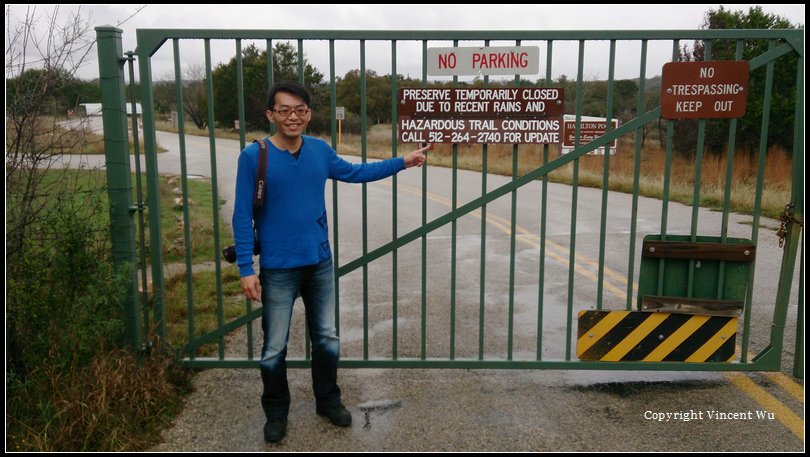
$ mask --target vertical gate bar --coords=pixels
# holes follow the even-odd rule
[[[724,187],[723,202],[723,210],[721,226],[721,243],[725,242],[727,238],[729,213],[730,207],[731,185],[734,167],[734,158],[736,143],[737,118],[731,118],[729,124],[729,130],[726,167],[726,178]],[[722,299],[723,297],[726,261],[719,262],[718,281],[716,299]],[[743,40],[736,40],[735,60],[742,60]]]
[[[244,92],[243,71],[241,39],[236,39],[236,68],[237,76],[236,74],[237,88],[237,99],[239,123],[240,150],[244,149],[245,145],[245,119]]]
[[[267,58],[266,62],[267,78],[267,84],[268,94],[274,83],[274,56],[271,39],[266,39],[266,52]],[[273,135],[276,133],[276,128],[274,123],[270,123],[270,134]]]
[[[723,212],[721,226],[721,242],[725,242],[728,230],[728,222],[730,206],[731,182],[732,182],[734,166],[734,156],[736,143],[737,117],[730,120],[727,152],[726,177],[724,189],[723,208]],[[739,61],[742,59],[743,40],[737,40],[736,44],[735,59]],[[721,273],[720,278],[722,282],[722,272],[724,268],[725,262],[721,262]]]
[[[757,168],[757,178],[754,202],[754,221],[751,230],[751,242],[757,245],[759,238],[759,220],[762,208],[762,190],[765,180],[765,165],[768,152],[768,132],[770,120],[771,93],[773,89],[774,61],[769,61],[765,71],[765,89],[762,112],[762,122],[760,126],[759,151],[759,164]],[[749,331],[751,324],[751,312],[752,300],[751,296],[754,288],[754,274],[755,265],[751,264],[748,281],[748,292],[745,305],[743,322],[742,355],[741,360],[745,361],[748,357]],[[774,48],[775,44],[772,40],[768,45],[769,50]]]
[[[751,236],[751,240],[754,245],[758,245],[759,225],[761,213],[762,191],[764,184],[764,173],[766,165],[766,158],[768,145],[767,140],[769,127],[771,95],[773,85],[774,61],[769,61],[766,67],[766,73],[762,117],[760,131],[760,140],[758,150],[758,163],[755,190],[755,197],[753,211],[753,220]],[[749,271],[748,283],[743,315],[743,332],[741,344],[741,361],[746,362],[748,358],[750,323],[752,308],[752,296],[755,273],[755,261]],[[769,51],[775,44],[772,40],[769,44]]]
[[[241,39],[235,39],[236,53],[236,66],[237,100],[239,123],[240,151],[245,148],[245,114],[243,70]],[[247,325],[246,352],[252,356],[253,352],[253,348],[252,325]],[[252,307],[251,299],[245,298],[245,314],[250,314]]]
[[[332,148],[336,151],[338,151],[338,122],[336,116],[336,108],[337,106],[336,93],[334,59],[334,39],[329,39],[329,53],[330,57],[329,70],[329,120],[331,144]]]
[[[451,258],[450,299],[450,360],[455,359],[455,335],[456,313],[456,281],[457,265],[456,261],[457,253],[457,219],[453,219],[451,223]],[[454,143],[451,147],[452,163],[451,168],[452,172],[451,193],[451,201],[452,210],[455,211],[457,207],[457,175],[458,165],[457,160],[458,152],[457,150],[458,146]],[[454,74],[453,79],[454,86],[458,83],[458,76]],[[458,47],[458,40],[453,40],[453,47]]]
[[[124,302],[124,341],[135,353],[141,349],[142,343],[141,319],[138,311],[135,236],[133,218],[131,213],[132,193],[124,79],[121,30],[113,27],[96,27],[96,31],[102,101],[102,116],[106,165],[107,193],[110,209],[110,238],[112,245],[112,258],[115,270],[120,273],[131,267],[130,279],[126,287]]]
[[[152,84],[151,63],[151,57],[145,49],[140,44],[137,48],[138,56],[144,130],[144,155],[146,170],[147,192],[147,203],[150,225],[149,229],[153,294],[152,295],[153,318],[155,322],[157,335],[162,342],[168,341],[165,316],[163,262],[163,252],[162,231],[160,221],[160,206],[159,191],[160,185],[156,152],[157,146],[155,131],[154,100]]]
[[[484,354],[485,328],[485,304],[486,259],[486,240],[487,208],[486,204],[481,207],[481,229],[479,284],[479,360],[483,360]],[[486,195],[487,177],[487,169],[488,165],[487,160],[488,148],[488,144],[482,144],[482,197]]]
[[[367,163],[367,138],[366,134],[367,124],[367,109],[366,105],[367,101],[366,73],[365,52],[365,39],[360,39],[360,93],[361,127],[361,162]],[[363,359],[368,360],[368,292],[368,263],[364,263],[362,268],[363,280]],[[368,252],[368,238],[367,219],[368,215],[367,196],[367,184],[362,182],[362,254],[364,258]]]
[[[609,181],[610,159],[610,145],[606,144],[604,150],[604,154],[600,227],[600,233],[597,290],[597,310],[602,310],[604,273],[606,226],[608,197]],[[610,40],[609,65],[606,122],[606,133],[610,131],[612,126],[613,104],[613,90],[614,80],[616,40]],[[640,79],[640,84],[643,84],[643,79]],[[617,138],[617,149],[619,145],[619,141]]]
[[[782,348],[784,340],[784,330],[795,267],[797,253],[803,227],[799,223],[803,224],[804,170],[803,158],[804,154],[803,93],[804,88],[803,65],[803,57],[799,54],[797,60],[797,66],[794,120],[794,137],[792,155],[792,182],[791,197],[792,213],[787,215],[792,218],[787,227],[787,233],[784,240],[782,261],[775,303],[770,345],[775,353],[779,355],[778,362],[781,363]],[[778,364],[772,369],[780,369]]]
[[[144,213],[145,204],[143,198],[143,193],[140,158],[140,148],[137,107],[136,98],[134,91],[135,82],[134,71],[134,52],[126,52],[129,74],[129,94],[133,116],[133,137],[136,189],[136,205],[138,212],[138,238],[139,242],[138,269],[141,273],[141,281],[142,293],[140,294],[141,302],[142,324],[140,327],[142,332],[150,328],[146,258],[146,239]]]
[[[297,53],[298,79],[301,84],[302,85],[306,86],[304,68],[304,62],[303,39],[297,39]],[[309,325],[304,325],[305,341],[305,360],[310,360],[311,356],[311,343],[309,329]]]
[[[547,174],[543,174],[542,179],[541,214],[540,221],[540,248],[538,282],[538,304],[537,327],[536,356],[536,360],[542,360],[542,349],[544,290],[546,237],[547,205],[548,179]],[[551,71],[552,67],[553,40],[547,40],[546,80],[544,86],[549,87],[552,83],[552,75]],[[544,144],[543,149],[543,166],[548,165],[549,148],[549,144]]]
[[[672,149],[674,134],[674,120],[667,120],[667,130],[665,144],[665,161],[663,181],[661,224],[661,231],[660,235],[662,241],[666,240],[668,223],[668,212],[671,172],[673,153]],[[659,273],[657,291],[657,295],[663,295],[663,285],[665,273],[665,258],[660,258],[658,268]],[[678,60],[680,51],[679,40],[673,40],[672,59],[673,62]],[[631,250],[631,259],[634,252],[634,250]]]
[[[304,56],[303,43],[303,39],[298,38],[297,43],[297,57],[298,71],[299,83],[306,85],[305,76]]]
[[[803,143],[805,137],[803,119],[804,108],[803,103],[804,99],[803,92],[805,82],[803,74],[803,54],[798,54],[797,65],[794,120],[794,140],[792,153],[793,169],[793,194],[799,198],[794,200],[798,214],[793,213],[799,220],[803,220],[804,171],[803,156],[804,152]],[[804,236],[801,236],[801,245],[798,306],[793,375],[799,378],[804,378],[804,365],[803,361],[804,349],[804,282]],[[803,226],[795,229],[797,231],[803,230]]]
[[[339,258],[339,225],[338,212],[339,214],[338,184],[337,180],[332,180],[332,185],[333,197],[332,202],[333,220],[332,224],[333,238],[333,260],[335,268],[340,265]],[[329,43],[330,93],[330,106],[334,113],[336,104],[335,48],[334,50],[335,40],[330,38]],[[340,336],[340,279],[336,273],[334,282],[335,298],[335,320],[336,334]],[[337,152],[338,148],[336,133],[336,126],[337,122],[334,115],[332,116],[331,127],[332,146]]]
[[[273,48],[273,44],[271,39],[266,39],[266,51],[267,59],[266,63],[267,73],[267,81],[268,93],[275,83],[274,62],[275,62]],[[274,123],[270,123],[270,136],[274,135],[276,132],[276,127]],[[248,334],[252,334],[252,324],[248,326]],[[307,358],[309,354],[308,346],[307,345],[305,352]],[[249,350],[249,357],[253,357],[253,352]],[[338,316],[336,313],[336,326],[338,322]],[[308,330],[305,325],[305,335],[307,334]],[[337,288],[336,291],[336,303],[338,299],[337,296]],[[308,345],[308,338],[306,344]]]
[[[481,233],[480,256],[479,287],[479,350],[478,359],[482,361],[484,356],[485,310],[485,297],[486,265],[486,236],[487,214],[487,204],[481,206]],[[481,196],[484,197],[487,192],[487,162],[488,144],[482,144]],[[489,75],[484,75],[483,87],[488,87],[489,79]],[[490,40],[485,40],[485,47],[490,46]]]
[[[214,223],[214,247],[215,269],[217,288],[217,329],[221,328],[224,324],[222,290],[222,268],[220,254],[221,250],[220,239],[218,182],[217,175],[216,148],[215,116],[213,86],[213,81],[211,69],[211,62],[210,39],[204,39],[205,64],[207,104],[207,118],[212,181],[212,199]],[[224,334],[218,338],[218,360],[224,360]]]
[[[268,92],[272,87],[274,83],[273,58],[272,39],[265,39],[266,53],[266,60],[267,82],[267,86]]]
[[[513,348],[514,342],[513,338],[514,328],[514,304],[515,298],[514,294],[515,282],[516,242],[516,232],[517,222],[516,218],[517,208],[517,188],[511,192],[510,242],[510,276],[508,306],[508,343],[507,360],[513,360]],[[518,145],[513,143],[512,150],[512,180],[517,179],[519,162],[518,151]],[[520,86],[520,76],[515,74],[514,81],[516,86]],[[515,46],[519,47],[521,44],[521,40],[516,40]]]
[[[511,191],[510,241],[509,289],[508,306],[507,350],[507,360],[511,361],[513,358],[513,345],[515,294],[514,296],[515,280],[516,246],[516,228],[517,224],[516,220],[517,204],[517,189]],[[518,178],[518,144],[512,144],[512,181]]]
[[[186,269],[186,294],[188,314],[188,341],[192,341],[195,335],[193,285],[193,275],[191,253],[191,244],[190,216],[188,206],[188,181],[185,138],[185,120],[183,92],[182,88],[183,84],[182,71],[180,63],[179,44],[179,38],[172,39],[175,79],[178,132],[181,174],[181,182],[183,209],[185,265]],[[195,353],[189,354],[191,359],[195,359]]]
[[[421,277],[422,281],[421,300],[421,359],[426,359],[426,322],[427,306],[426,302],[427,292],[427,285],[426,281],[427,273],[427,234],[422,235],[422,264]],[[427,183],[427,167],[422,167],[422,226],[427,225],[427,194],[428,190]],[[427,40],[422,40],[422,86],[427,86]]]
[[[702,180],[702,173],[705,139],[706,119],[700,119],[698,122],[698,130],[695,161],[695,172],[693,190],[692,208],[690,234],[690,241],[694,242],[697,240],[697,236],[700,202],[700,195]],[[689,264],[687,286],[687,297],[693,297],[694,292],[695,260],[690,259]],[[712,41],[707,38],[704,42],[704,61],[709,61],[711,58]]]
[[[567,308],[566,319],[566,348],[565,355],[567,360],[571,359],[572,330],[575,258],[576,228],[576,221],[578,190],[579,157],[573,163],[572,189],[570,229],[569,263]],[[575,109],[575,146],[580,147],[582,105],[584,54],[585,43],[584,39],[579,41],[577,81],[577,89]]]
[[[397,44],[397,40],[391,40],[391,110],[392,121],[391,136],[392,159],[398,156],[398,140],[397,136],[398,114],[397,100],[398,82],[396,52]],[[392,359],[397,360],[397,316],[398,277],[397,273],[398,267],[398,249],[394,249],[392,253]],[[397,176],[396,174],[392,176],[393,189],[392,190],[392,240],[396,240],[398,236],[397,224],[398,220],[397,205],[398,201],[397,188]]]
[[[804,298],[804,279],[800,279],[799,284],[797,314],[795,338],[794,358],[793,365],[793,376],[799,378],[804,378],[804,309],[805,305]],[[800,267],[799,278],[805,278],[804,273],[804,238],[803,236],[801,241],[800,262]]]
[[[266,39],[266,54],[267,58],[266,62],[267,74],[267,79],[268,95],[270,89],[275,84],[274,61],[273,43],[271,39]],[[276,127],[274,123],[270,123],[270,136],[274,135],[276,132]],[[253,325],[252,324],[248,326],[248,335],[252,334]],[[249,358],[253,358],[253,351],[249,350]],[[264,109],[268,109],[266,105]],[[308,350],[305,354],[309,354]],[[337,316],[336,321],[337,323]]]
[[[627,282],[626,303],[626,310],[632,310],[634,267],[638,209],[639,186],[640,172],[641,144],[638,140],[641,136],[641,132],[639,128],[636,131],[636,143],[634,153],[634,163],[633,186],[630,235]],[[639,93],[637,107],[637,113],[643,112],[644,106],[644,97],[643,92],[646,75],[646,66],[648,41],[645,39],[641,41],[640,76]]]

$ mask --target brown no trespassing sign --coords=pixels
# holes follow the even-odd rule
[[[704,61],[702,62],[670,62],[665,64],[662,71],[661,116],[665,119],[737,118],[744,116],[746,111],[746,98],[748,94],[749,66],[748,61]]]

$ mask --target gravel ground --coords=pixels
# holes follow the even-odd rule
[[[542,376],[523,371],[501,370],[373,369],[340,369],[338,374],[344,403],[353,416],[351,428],[336,428],[316,413],[308,369],[290,369],[288,374],[292,399],[286,438],[277,444],[266,444],[263,438],[264,415],[259,402],[262,387],[258,368],[252,369],[209,369],[197,373],[193,382],[196,389],[187,398],[184,410],[162,434],[163,442],[150,451],[493,451],[497,450],[536,451],[559,449],[548,432],[558,427],[547,419]],[[225,356],[235,356],[239,348],[245,348],[246,331],[242,329],[229,337]],[[300,339],[302,306],[295,305],[291,341]],[[254,347],[260,347],[260,329],[254,326]]]
[[[759,408],[732,386],[722,373],[568,371],[553,370],[340,369],[338,374],[344,403],[354,418],[351,428],[337,428],[316,414],[308,369],[290,369],[289,378],[292,400],[286,437],[279,444],[264,443],[263,435],[264,416],[260,404],[261,380],[257,369],[212,369],[199,372],[194,379],[195,391],[189,395],[183,412],[162,435],[163,442],[149,451],[169,452],[266,452],[326,451],[419,452],[533,451],[540,452],[624,451],[628,452],[797,451],[804,445],[776,420],[661,422],[645,419],[645,412],[696,410],[745,411]],[[235,347],[244,347],[246,332],[242,331],[231,337],[227,353]],[[295,330],[303,327],[294,315],[292,338],[301,341]],[[254,338],[260,338],[260,332],[254,329]]]

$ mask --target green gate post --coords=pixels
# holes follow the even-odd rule
[[[141,322],[138,311],[137,297],[137,278],[134,221],[132,211],[132,192],[123,65],[125,61],[122,49],[121,30],[110,26],[96,27],[97,36],[105,154],[107,183],[110,214],[110,223],[113,263],[115,270],[131,276],[126,292],[124,305],[125,343],[137,351],[141,343]]]

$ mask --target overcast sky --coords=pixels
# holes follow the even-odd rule
[[[326,30],[586,30],[693,30],[699,28],[707,10],[719,8],[719,4],[663,5],[505,5],[496,3],[484,6],[470,5],[323,5],[316,4],[280,5],[66,5],[60,6],[60,17],[81,8],[81,15],[91,18],[93,25],[116,25],[123,30],[124,51],[136,50],[135,29],[144,28],[291,29]],[[608,44],[593,41],[585,47],[585,79],[607,79]],[[564,73],[570,78],[576,78],[577,47],[575,42],[554,42],[552,71],[554,78]],[[421,44],[417,42],[399,42],[397,49],[397,73],[421,78]],[[638,77],[640,46],[637,42],[632,44],[621,43],[617,51],[616,79]],[[366,47],[366,66],[380,74],[391,74],[390,43],[368,41]],[[349,70],[359,68],[359,45],[355,42],[337,42],[336,47],[336,76],[342,76]],[[671,58],[672,42],[649,42],[647,77],[658,75],[663,64]],[[305,57],[328,78],[328,46],[325,42],[306,41],[304,45]],[[171,44],[167,44],[153,57],[153,77],[157,79],[173,77]],[[804,4],[762,5],[765,12],[783,16],[795,24],[804,24],[805,8]],[[201,41],[181,41],[181,65],[204,62]],[[228,61],[236,53],[233,42],[218,41],[211,44],[214,64]],[[98,76],[98,63],[94,52],[78,75],[88,80]],[[524,76],[531,81],[545,76],[545,42],[524,42],[523,45],[540,45],[540,74]],[[9,10],[13,21],[24,16],[29,5],[11,5]],[[724,4],[726,9],[747,11],[753,4]],[[38,15],[50,13],[54,6],[36,5]],[[430,47],[452,46],[451,42],[429,42]],[[462,42],[459,46],[474,46],[484,43]],[[515,43],[494,42],[490,45],[511,45]],[[256,44],[264,50],[264,41]]]

